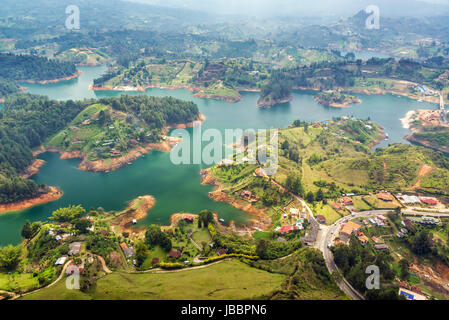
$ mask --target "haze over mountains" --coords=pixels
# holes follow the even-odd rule
[[[216,0],[212,1],[208,0],[127,0],[129,1],[179,8],[186,8],[204,11],[217,14],[236,14],[254,16],[300,16],[304,17],[319,16],[323,16],[343,17],[352,15],[365,8],[369,5],[376,5],[381,9],[381,13],[390,16],[418,16],[441,15],[448,14],[449,10],[449,4],[447,0],[379,0],[320,0],[316,1],[302,0],[279,0],[275,1],[267,0]]]

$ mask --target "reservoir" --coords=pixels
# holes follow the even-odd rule
[[[47,162],[33,178],[36,182],[59,187],[64,192],[64,196],[56,201],[31,208],[23,211],[0,214],[0,246],[11,243],[16,244],[21,241],[20,231],[26,220],[35,221],[45,221],[56,208],[80,204],[87,209],[101,207],[107,210],[123,210],[131,200],[142,195],[153,195],[156,200],[155,206],[150,210],[147,217],[139,222],[138,227],[153,224],[168,224],[170,215],[174,213],[183,212],[199,213],[203,208],[215,211],[227,222],[233,221],[237,224],[244,224],[249,221],[250,216],[226,203],[216,202],[208,198],[208,193],[213,187],[200,185],[200,170],[208,167],[205,165],[173,165],[168,152],[153,151],[131,164],[116,171],[105,173],[84,172],[76,168],[80,159],[60,160],[58,154],[46,153],[38,156]],[[173,90],[149,89],[145,92],[126,92],[126,94],[145,94],[153,96],[169,96],[195,102],[207,119],[203,123],[203,129],[214,128],[220,130],[238,128],[245,129],[284,128],[297,119],[311,121],[328,120],[334,117],[351,116],[362,119],[369,118],[383,126],[390,138],[377,146],[383,147],[393,142],[409,143],[402,138],[409,133],[408,129],[403,128],[400,120],[410,110],[439,108],[434,104],[415,101],[407,98],[391,95],[357,95],[363,102],[345,109],[320,106],[314,99],[314,92],[304,91],[295,92],[293,102],[278,105],[270,109],[260,109],[256,105],[259,94],[254,92],[242,93],[242,100],[235,103],[193,97],[192,93],[184,89]],[[60,100],[109,97],[117,96],[125,93],[113,91],[89,91],[89,85],[105,71],[107,67],[79,67],[83,74],[77,79],[48,85],[21,84],[27,88],[26,92],[45,95],[52,99]]]

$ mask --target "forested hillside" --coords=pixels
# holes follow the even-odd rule
[[[0,98],[4,97],[9,94],[14,93],[19,91],[19,86],[13,81],[9,81],[5,79],[0,77]]]
[[[8,203],[32,197],[37,195],[44,190],[31,180],[24,180],[18,174],[30,164],[32,159],[32,148],[40,145],[45,138],[63,127],[66,123],[72,119],[86,106],[86,102],[77,102],[69,101],[65,102],[51,101],[44,97],[32,95],[13,95],[6,99],[4,107],[0,113],[0,203]]]
[[[20,178],[19,174],[32,162],[32,148],[38,147],[48,138],[67,126],[85,108],[97,102],[97,100],[71,101],[54,101],[42,96],[21,94],[9,96],[6,100],[4,107],[0,112],[0,203],[8,203],[33,197],[44,191],[43,186],[36,185],[33,181]],[[124,111],[144,120],[150,128],[158,132],[167,124],[190,122],[198,119],[198,107],[193,103],[171,98],[161,98],[142,96],[123,96],[119,98],[100,99],[100,103],[107,105],[118,111]]]
[[[76,67],[73,63],[65,62],[60,62],[58,61],[31,55],[0,54],[0,76],[15,80],[28,80],[39,81],[59,79],[75,75],[77,71]]]

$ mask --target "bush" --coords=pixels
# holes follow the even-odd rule
[[[177,269],[182,268],[185,266],[182,264],[177,262],[173,263],[167,262],[161,262],[160,264],[159,262],[159,267],[163,269],[169,269],[167,270],[173,269]]]

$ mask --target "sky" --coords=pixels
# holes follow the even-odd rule
[[[307,16],[330,15],[340,15],[345,16],[352,15],[365,8],[369,5],[378,5],[388,15],[430,15],[441,12],[443,10],[449,10],[449,0],[127,0],[130,1],[173,7],[182,7],[209,12],[225,14],[238,14],[259,16],[262,15],[278,15]]]

